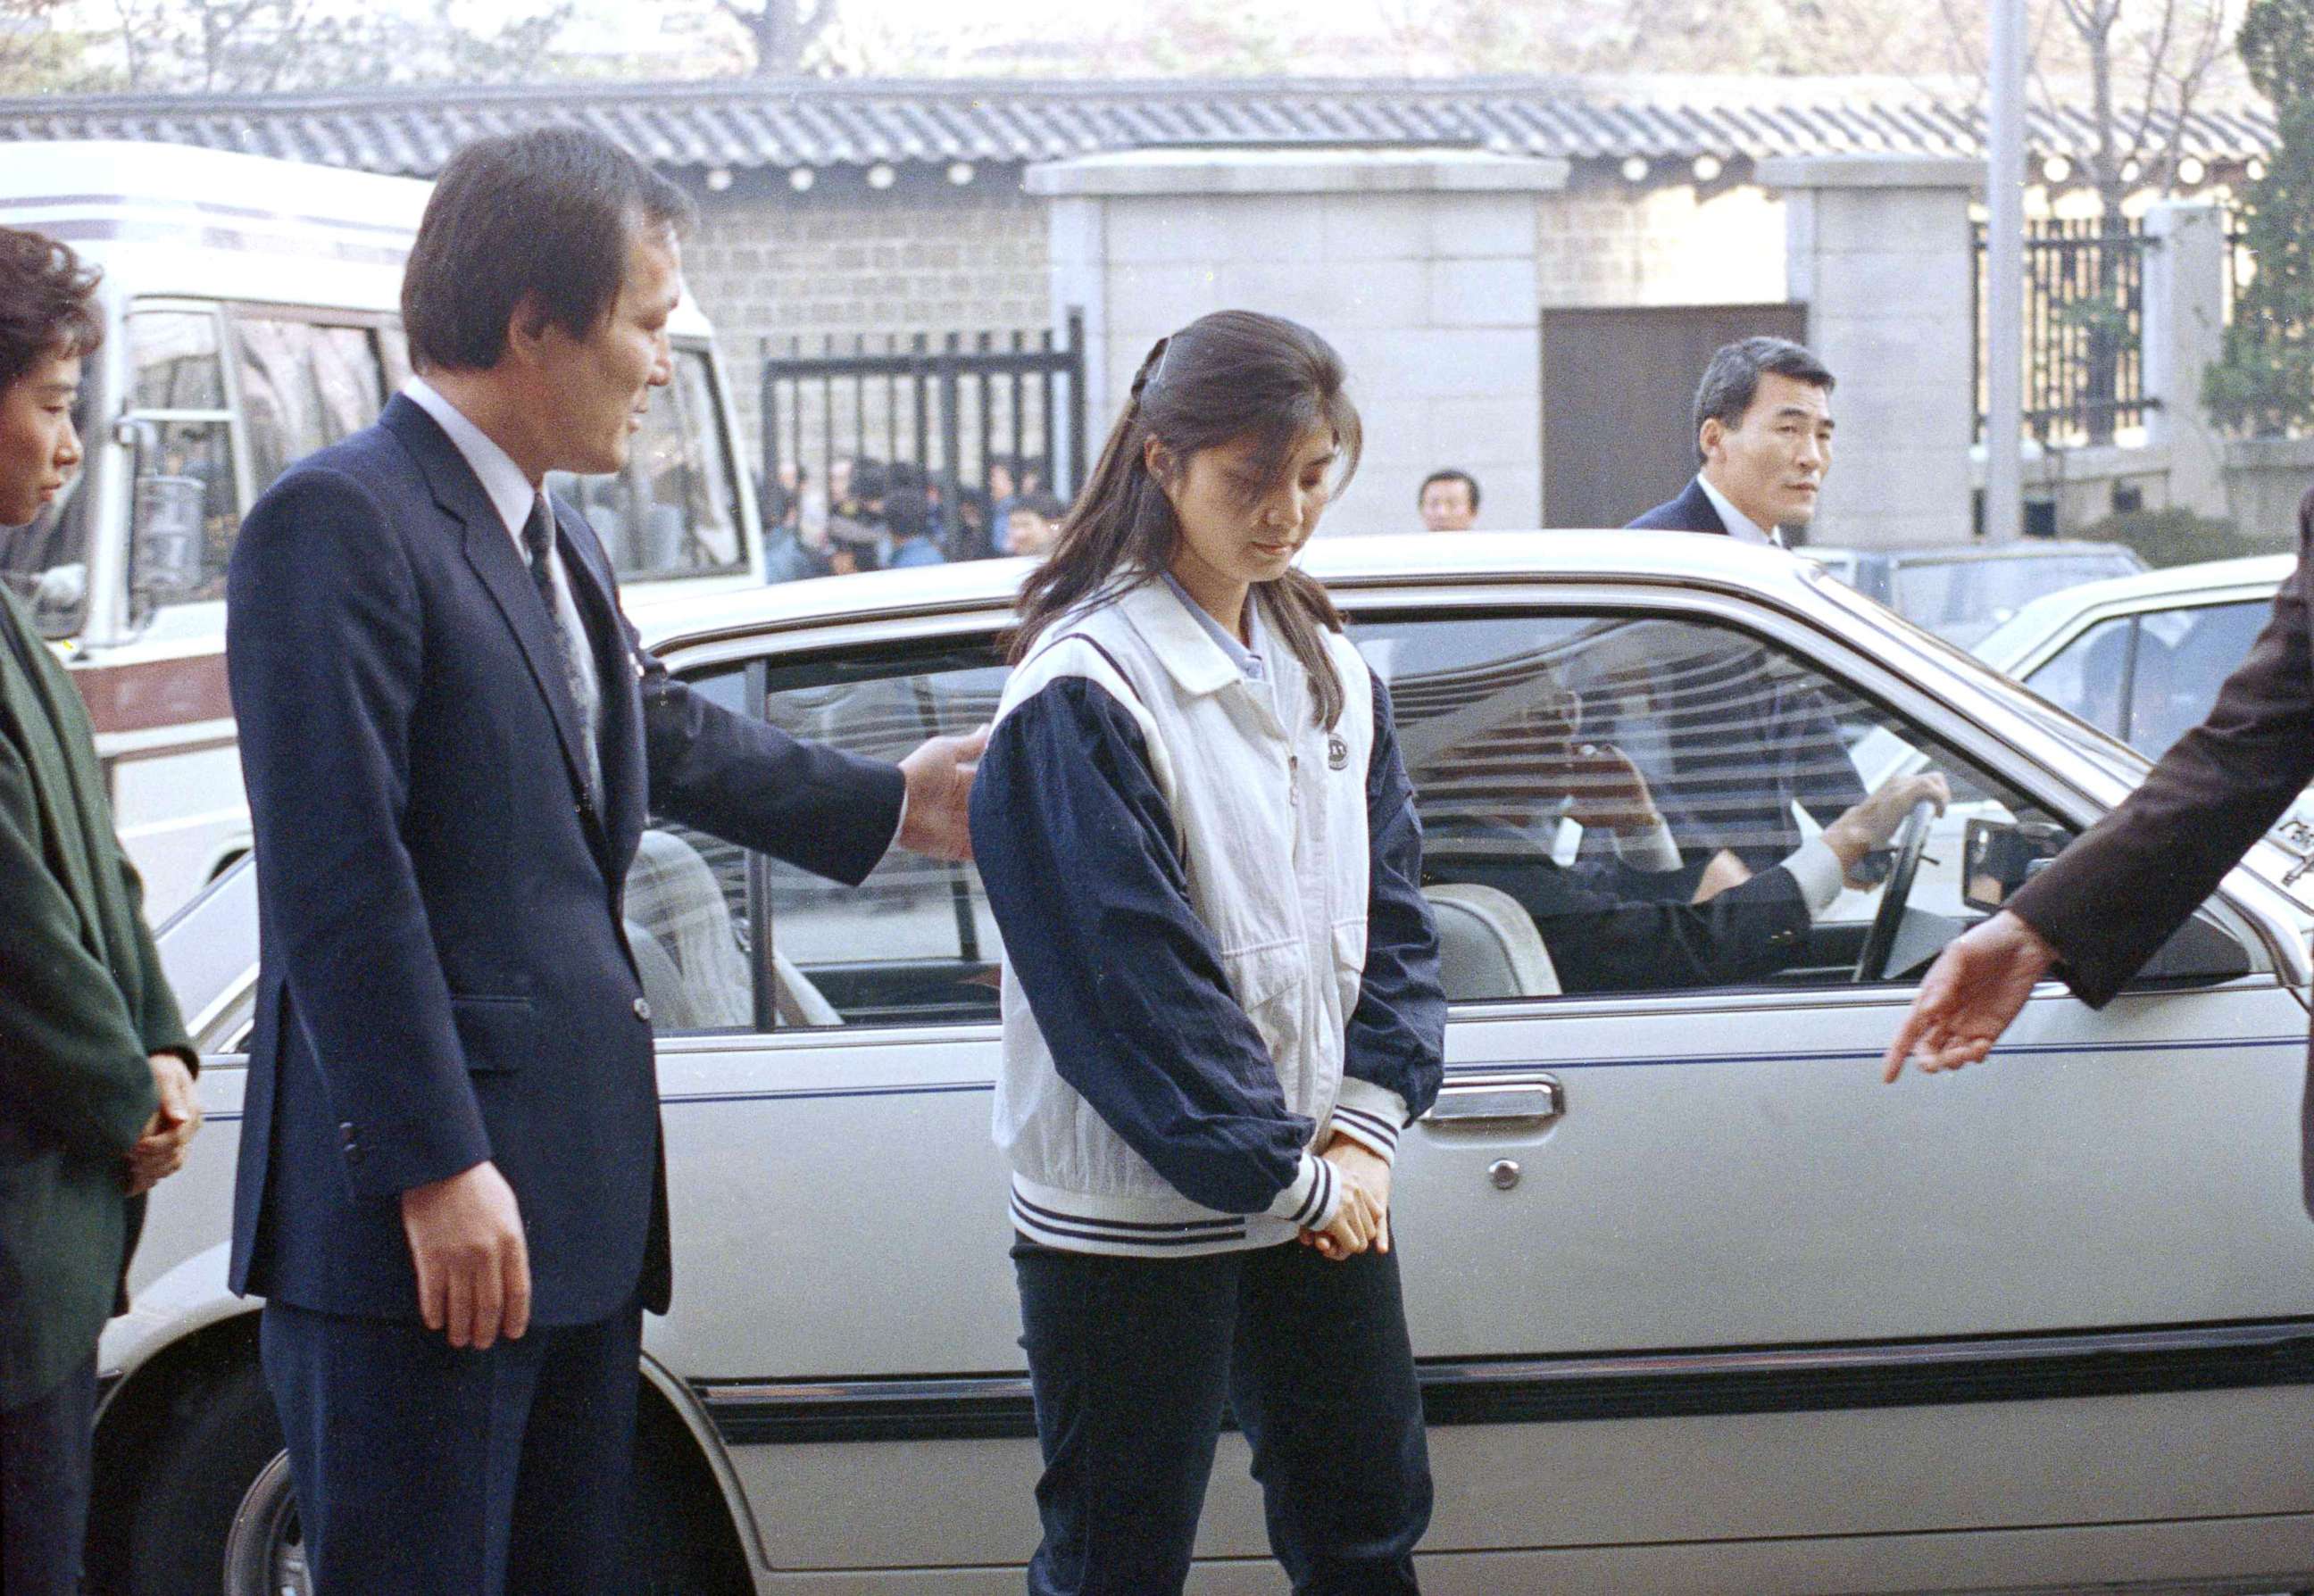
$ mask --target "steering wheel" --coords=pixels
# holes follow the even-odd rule
[[[1923,799],[1914,805],[1899,831],[1894,851],[1894,862],[1884,885],[1883,895],[1857,960],[1854,980],[1860,984],[1882,979],[1938,807],[1932,800]]]

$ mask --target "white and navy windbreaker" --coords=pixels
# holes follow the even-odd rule
[[[1059,1249],[1170,1257],[1270,1245],[1331,1221],[1340,1197],[1331,1168],[1310,1151],[1329,1128],[1393,1158],[1400,1130],[1434,1101],[1442,1076],[1444,1016],[1433,921],[1419,888],[1420,833],[1384,689],[1344,637],[1326,634],[1347,700],[1334,727],[1314,726],[1306,674],[1283,646],[1271,650],[1269,683],[1250,681],[1170,585],[1153,577],[1053,625],[1010,679],[970,801],[975,854],[1004,945],[1002,1064],[993,1132],[1012,1165],[1012,1219],[1023,1235]]]

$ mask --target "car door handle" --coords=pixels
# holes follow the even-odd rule
[[[1426,1124],[1468,1126],[1548,1124],[1565,1112],[1565,1094],[1559,1080],[1547,1072],[1504,1076],[1484,1080],[1444,1085],[1433,1107],[1420,1117]]]

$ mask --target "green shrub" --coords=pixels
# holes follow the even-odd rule
[[[2314,424],[2314,0],[2250,0],[2237,44],[2251,81],[2274,107],[2278,137],[2263,177],[2249,184],[2242,195],[2243,242],[2256,263],[2256,275],[2237,297],[2221,360],[2205,374],[2203,401],[2213,420],[2223,428],[2252,436],[2285,436]]]

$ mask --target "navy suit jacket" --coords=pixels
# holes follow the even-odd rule
[[[1802,692],[1795,702],[1771,698],[1773,711],[1762,725],[1751,673],[1736,673],[1718,701],[1743,708],[1734,719],[1749,726],[1758,745],[1731,765],[1725,749],[1714,749],[1709,770],[1674,790],[1656,794],[1674,810],[1674,828],[1684,844],[1727,842],[1755,869],[1773,862],[1797,844],[1798,837],[1788,818],[1788,804],[1795,797],[1819,820],[1827,823],[1866,796],[1829,710],[1814,692]],[[1727,529],[1699,479],[1692,477],[1681,494],[1628,524],[1626,529],[1663,530],[1727,535]]]
[[[1699,480],[1691,478],[1681,494],[1673,499],[1656,507],[1626,525],[1628,529],[1665,530],[1724,534],[1728,531]]]
[[[618,610],[615,578],[591,528],[560,505],[560,551],[589,635],[601,684],[602,807],[588,799],[577,717],[547,614],[513,540],[463,455],[421,408],[397,395],[376,424],[292,468],[254,507],[238,538],[228,581],[228,663],[255,833],[261,962],[235,1197],[231,1286],[317,1311],[404,1320],[419,1317],[398,1194],[493,1160],[523,1211],[538,1322],[584,1324],[640,1301],[663,1311],[670,1292],[666,1195],[651,1027],[622,921],[623,883],[649,809],[849,883],[866,876],[894,834],[905,785],[896,769],[819,748],[705,703],[643,656]]]

